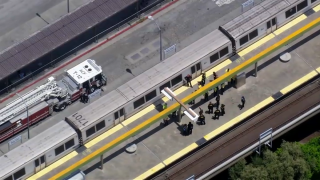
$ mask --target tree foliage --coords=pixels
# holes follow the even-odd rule
[[[251,159],[251,163],[247,164],[246,160],[242,160],[229,169],[229,174],[231,179],[236,180],[240,179],[243,180],[299,180],[310,179],[312,175],[311,168],[306,160],[305,161],[306,157],[302,149],[300,144],[296,143],[283,142],[280,148],[275,152],[273,152],[267,149],[264,150],[261,157],[259,156],[255,156]]]
[[[320,173],[320,137],[316,137],[318,138],[311,139],[308,143],[301,145],[302,152],[304,153],[306,161],[308,162],[313,172],[314,173],[319,175]]]

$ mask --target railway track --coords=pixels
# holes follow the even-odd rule
[[[320,103],[320,79],[318,79],[302,87],[297,91],[285,97],[279,102],[277,102],[269,108],[256,115],[237,127],[235,127],[223,136],[208,143],[206,146],[196,150],[175,164],[150,178],[158,180],[179,179],[186,179],[194,175],[195,179],[216,167],[237,154],[257,142],[261,133],[272,127],[274,131],[278,129],[304,113],[316,106]]]

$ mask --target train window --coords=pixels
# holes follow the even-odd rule
[[[182,75],[181,74],[179,75],[173,79],[172,79],[171,83],[173,87],[174,86],[179,83],[182,82]]]
[[[247,43],[249,39],[248,40],[248,35],[245,36],[240,39],[240,46],[241,46],[246,43]]]
[[[294,7],[292,8],[287,11],[286,11],[285,15],[286,13],[286,18],[288,18],[295,14],[296,12],[296,7]]]
[[[64,150],[64,145],[63,145],[59,146],[59,147],[55,149],[55,155],[57,156],[62,153],[65,149]]]
[[[40,162],[41,164],[45,163],[45,159],[44,156],[41,156],[40,158]]]
[[[5,180],[13,180],[12,176],[10,176],[4,179]]]
[[[318,0],[311,0],[311,3],[313,3],[317,1]]]
[[[123,116],[124,116],[124,109],[122,109],[124,108],[120,109],[120,117]]]
[[[96,125],[96,130],[98,131],[104,128],[105,126],[105,121],[104,120],[100,122]]]
[[[223,57],[229,53],[228,51],[228,47],[226,47],[220,51],[220,58]]]
[[[75,142],[74,144],[74,139],[71,139],[71,140],[65,143],[65,148],[66,150],[74,146]]]
[[[119,116],[118,112],[115,112],[114,115],[115,120],[119,118]]]
[[[89,137],[95,133],[96,131],[95,130],[95,126],[94,126],[90,128],[86,131],[86,136]]]
[[[170,81],[166,83],[161,86],[160,87],[160,91],[164,89],[166,87],[171,88]]]
[[[38,167],[40,165],[39,160],[40,159],[36,159],[35,162],[35,167]]]
[[[145,103],[145,100],[143,96],[142,98],[141,98],[134,102],[134,109],[138,108],[139,107]]]
[[[21,169],[15,173],[13,175],[14,179],[18,179],[26,174],[25,169],[26,168],[23,168]]]
[[[304,0],[304,1],[298,4],[297,7],[297,11],[299,11],[303,9],[308,6],[308,4],[307,0]]]
[[[196,66],[192,66],[191,69],[191,73],[194,74],[196,72],[195,67]],[[160,90],[161,90],[161,89],[160,88]]]
[[[211,57],[210,55],[210,63],[212,63],[219,59],[219,56],[217,52],[215,55],[214,53]]]
[[[273,26],[276,25],[276,18],[273,18],[272,20],[272,24]]]
[[[250,40],[251,40],[258,36],[258,30],[257,29],[255,30],[250,33],[249,32],[249,36]]]
[[[269,20],[267,23],[267,29],[271,28],[271,24]]]
[[[157,93],[156,95],[156,90],[155,90],[153,91],[152,91],[145,96],[146,100],[146,102],[156,97]]]

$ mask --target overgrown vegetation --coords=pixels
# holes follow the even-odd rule
[[[251,157],[250,162],[243,159],[238,162],[229,169],[229,175],[232,180],[310,180],[320,180],[320,136],[311,140],[307,143],[303,144],[296,142],[283,142],[280,147],[274,153],[268,149],[264,149],[261,156],[255,155]]]

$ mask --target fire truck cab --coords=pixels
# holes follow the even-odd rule
[[[96,89],[100,88],[106,85],[107,81],[106,77],[102,72],[102,68],[96,64],[94,60],[88,58],[87,60],[72,68],[66,71],[66,75],[62,77],[62,79],[57,82],[58,86],[66,90],[65,96],[59,96],[59,103],[55,107],[55,109],[62,110],[66,108],[66,106],[79,99],[82,93],[86,93],[89,94],[93,93]]]

